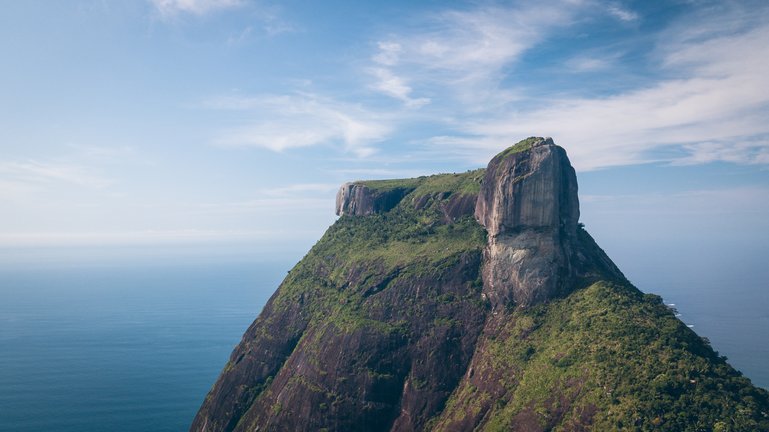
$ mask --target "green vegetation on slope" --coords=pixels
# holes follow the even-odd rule
[[[447,224],[440,207],[450,195],[476,190],[483,172],[476,170],[461,174],[447,174],[403,180],[388,180],[365,182],[367,186],[381,188],[416,187],[395,208],[385,213],[366,216],[344,216],[337,220],[298,265],[291,270],[279,290],[274,302],[278,309],[287,309],[299,303],[317,319],[351,331],[357,328],[366,327],[386,332],[401,330],[398,323],[382,322],[371,319],[371,304],[365,303],[372,292],[397,279],[420,278],[440,278],[443,271],[454,266],[468,253],[479,255],[486,243],[485,230],[469,215]],[[430,198],[424,208],[415,209],[415,201],[420,197],[431,194],[438,195]],[[474,283],[479,291],[481,282],[478,278]],[[473,302],[481,302],[479,296]]]
[[[518,428],[528,430],[579,430],[585,426],[597,431],[622,430],[645,431],[748,431],[769,430],[768,392],[752,386],[749,380],[733,369],[699,337],[676,318],[658,296],[642,294],[634,288],[601,282],[573,293],[566,298],[528,309],[518,309],[498,318],[500,326],[496,335],[479,342],[485,345],[483,355],[475,360],[475,375],[485,377],[487,384],[467,382],[456,391],[444,412],[444,425],[468,413],[479,413],[485,405],[488,411],[483,430],[504,431]]]
[[[285,428],[355,430],[386,427],[400,411],[399,405],[404,382],[408,381],[424,395],[414,400],[444,401],[460,378],[472,353],[472,344],[481,330],[487,307],[481,297],[480,263],[482,250],[486,243],[486,231],[469,215],[449,220],[443,213],[449,197],[477,172],[456,175],[434,176],[420,181],[428,184],[437,195],[425,198],[413,191],[389,212],[364,216],[342,216],[290,272],[266,308],[253,329],[254,346],[263,347],[272,339],[291,340],[294,336],[281,336],[285,328],[295,326],[301,330],[289,332],[297,338],[290,347],[292,364],[274,372],[264,383],[251,387],[245,405],[251,409],[238,422],[245,431],[270,422],[269,416]],[[324,416],[305,417],[302,410],[324,407]],[[435,379],[433,362],[444,365],[450,360],[457,365],[441,368],[440,379]],[[344,427],[335,422],[341,418],[348,419]],[[292,426],[294,421],[301,421],[304,426]]]
[[[369,285],[387,277],[411,277],[440,276],[440,272],[454,265],[466,253],[480,253],[486,243],[486,232],[469,214],[451,223],[446,222],[441,208],[451,196],[477,193],[484,169],[458,174],[444,174],[401,180],[382,180],[362,182],[367,187],[381,191],[399,188],[414,189],[392,210],[363,217],[344,216],[328,229],[322,238],[290,273],[282,285],[275,303],[287,307],[306,297],[314,298],[308,306],[327,319],[336,319],[347,328],[354,323],[379,326],[367,319],[354,320],[351,316],[356,310],[365,315],[356,305],[362,304]],[[425,197],[424,203],[417,209],[415,204]]]
[[[420,196],[429,194],[442,193],[460,194],[469,195],[478,193],[485,169],[482,168],[464,173],[442,174],[405,179],[374,180],[357,182],[371,189],[383,192],[399,188],[406,189],[414,189],[413,196]]]
[[[529,137],[525,139],[520,141],[514,145],[506,149],[502,152],[498,154],[495,158],[500,160],[505,158],[510,155],[523,152],[527,150],[531,149],[532,145],[537,142],[545,139],[541,137]]]

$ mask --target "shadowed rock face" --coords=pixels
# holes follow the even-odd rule
[[[769,430],[769,393],[754,387],[677,318],[656,296],[645,295],[633,287],[579,223],[576,177],[564,150],[545,138],[529,138],[497,155],[484,170],[409,179],[347,183],[338,191],[336,208],[340,218],[290,272],[238,344],[193,421],[191,431],[423,431],[515,430],[524,432],[610,430]]]
[[[576,234],[579,215],[576,175],[563,149],[555,145],[550,138],[529,138],[518,145],[501,153],[492,159],[488,166],[475,208],[475,217],[488,231],[489,239],[484,255],[484,293],[495,307],[504,307],[512,303],[521,306],[527,306],[566,294],[572,289],[575,273]]]
[[[337,194],[336,201],[336,214],[340,216],[344,215],[359,216],[364,216],[376,213],[383,213],[389,211],[399,203],[403,197],[413,190],[413,188],[401,187],[383,191],[377,190],[373,190],[363,184],[353,183],[345,183],[340,189]]]

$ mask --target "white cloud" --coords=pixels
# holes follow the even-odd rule
[[[769,158],[769,83],[769,25],[745,29],[741,33],[706,37],[701,28],[708,23],[690,23],[699,27],[696,39],[684,35],[679,39],[665,39],[662,51],[662,73],[676,78],[662,79],[648,86],[603,97],[541,98],[534,104],[518,106],[501,111],[487,111],[487,116],[480,116],[457,125],[462,134],[458,137],[443,137],[438,139],[460,151],[485,148],[490,154],[510,144],[512,140],[532,135],[548,135],[568,148],[572,161],[578,169],[586,170],[615,165],[642,163],[660,159],[675,160],[681,163],[702,163],[719,160],[742,163],[766,163]],[[658,151],[674,149],[682,153],[681,157],[661,156]]]
[[[239,7],[244,4],[243,0],[149,0],[152,5],[157,9],[161,16],[168,17],[174,16],[180,13],[187,13],[197,15],[204,15],[212,12]]]
[[[516,99],[518,93],[499,85],[509,72],[506,68],[517,61],[523,53],[548,37],[553,30],[570,24],[578,12],[584,9],[584,2],[577,0],[556,0],[537,4],[520,2],[512,7],[481,7],[470,10],[456,10],[429,15],[419,30],[389,37],[378,42],[376,51],[371,58],[372,65],[366,70],[374,80],[371,88],[401,101],[408,107],[419,107],[429,103],[442,105],[451,104],[469,112],[502,106]],[[430,89],[431,98],[411,96],[423,94],[422,89]]]
[[[429,98],[411,98],[412,88],[406,84],[406,80],[393,72],[392,68],[399,63],[402,50],[400,43],[383,41],[378,43],[379,52],[372,57],[372,61],[378,66],[369,68],[368,71],[376,80],[372,88],[394,98],[402,101],[407,107],[418,108],[431,102]]]
[[[680,164],[725,161],[740,163],[767,163],[769,155],[769,71],[769,25],[762,10],[745,11],[738,8],[701,9],[653,36],[659,39],[650,56],[637,60],[646,71],[642,85],[595,96],[584,96],[585,91],[577,88],[532,93],[516,75],[526,73],[515,68],[524,53],[535,50],[555,33],[593,16],[598,6],[620,21],[631,22],[642,18],[617,2],[602,3],[591,0],[555,0],[532,5],[521,2],[508,7],[482,7],[433,15],[418,30],[389,36],[378,43],[367,71],[374,81],[370,88],[403,102],[407,106],[425,106],[415,96],[429,91],[431,105],[420,112],[421,119],[442,124],[454,132],[423,140],[433,155],[460,156],[480,162],[519,139],[533,135],[550,136],[568,148],[574,164],[581,170],[662,160]],[[617,67],[626,47],[614,44],[566,58],[560,71],[544,71],[542,82],[553,77],[558,87],[564,74],[579,72],[606,72]],[[569,96],[569,89],[582,96]]]
[[[384,68],[371,68],[370,73],[377,78],[377,82],[372,86],[377,90],[385,94],[400,100],[404,102],[407,107],[417,108],[430,103],[430,98],[411,98],[412,89],[406,84],[402,78],[395,75],[391,70]]]
[[[639,19],[639,15],[632,11],[624,8],[617,4],[612,4],[607,7],[607,12],[614,17],[622,21],[628,22],[635,21]]]
[[[384,41],[378,43],[379,52],[372,58],[374,62],[384,66],[393,66],[397,64],[399,60],[399,55],[402,50],[401,45],[397,43]]]
[[[341,150],[355,154],[359,157],[366,157],[376,152],[374,144],[385,139],[392,129],[386,118],[355,105],[342,103],[308,94],[298,94],[289,96],[235,97],[218,99],[210,102],[207,106],[217,109],[248,110],[253,115],[254,121],[224,132],[214,143],[223,146],[247,146],[258,147],[280,152],[288,149],[321,145],[341,145]]]

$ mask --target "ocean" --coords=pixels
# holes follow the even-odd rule
[[[292,265],[301,257],[291,259],[263,261],[194,260],[130,261],[88,263],[77,261],[62,265],[29,265],[0,267],[0,431],[185,431],[206,394],[247,326],[251,323]],[[635,266],[619,265],[639,288],[662,295],[700,335],[709,337],[711,344],[757,384],[769,389],[769,313],[766,290],[755,282],[769,280],[769,274],[749,275],[741,268],[732,266],[730,271],[700,269],[670,273],[644,271],[642,260],[634,259]]]
[[[166,262],[162,264],[89,265],[0,271],[0,431],[34,431],[185,431],[209,389],[244,331],[257,315],[292,263],[210,263],[179,264]]]

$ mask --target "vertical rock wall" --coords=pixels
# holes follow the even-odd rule
[[[476,205],[475,217],[487,230],[489,237],[484,256],[484,293],[495,308],[512,304],[524,306],[544,301],[569,291],[568,282],[573,280],[572,262],[574,258],[579,210],[576,175],[563,148],[556,146],[550,138],[530,138],[498,155],[489,163]]]
[[[336,214],[340,216],[344,215],[363,216],[379,213],[387,212],[396,206],[413,188],[398,187],[384,190],[376,190],[359,183],[345,183],[340,188],[336,197]]]

